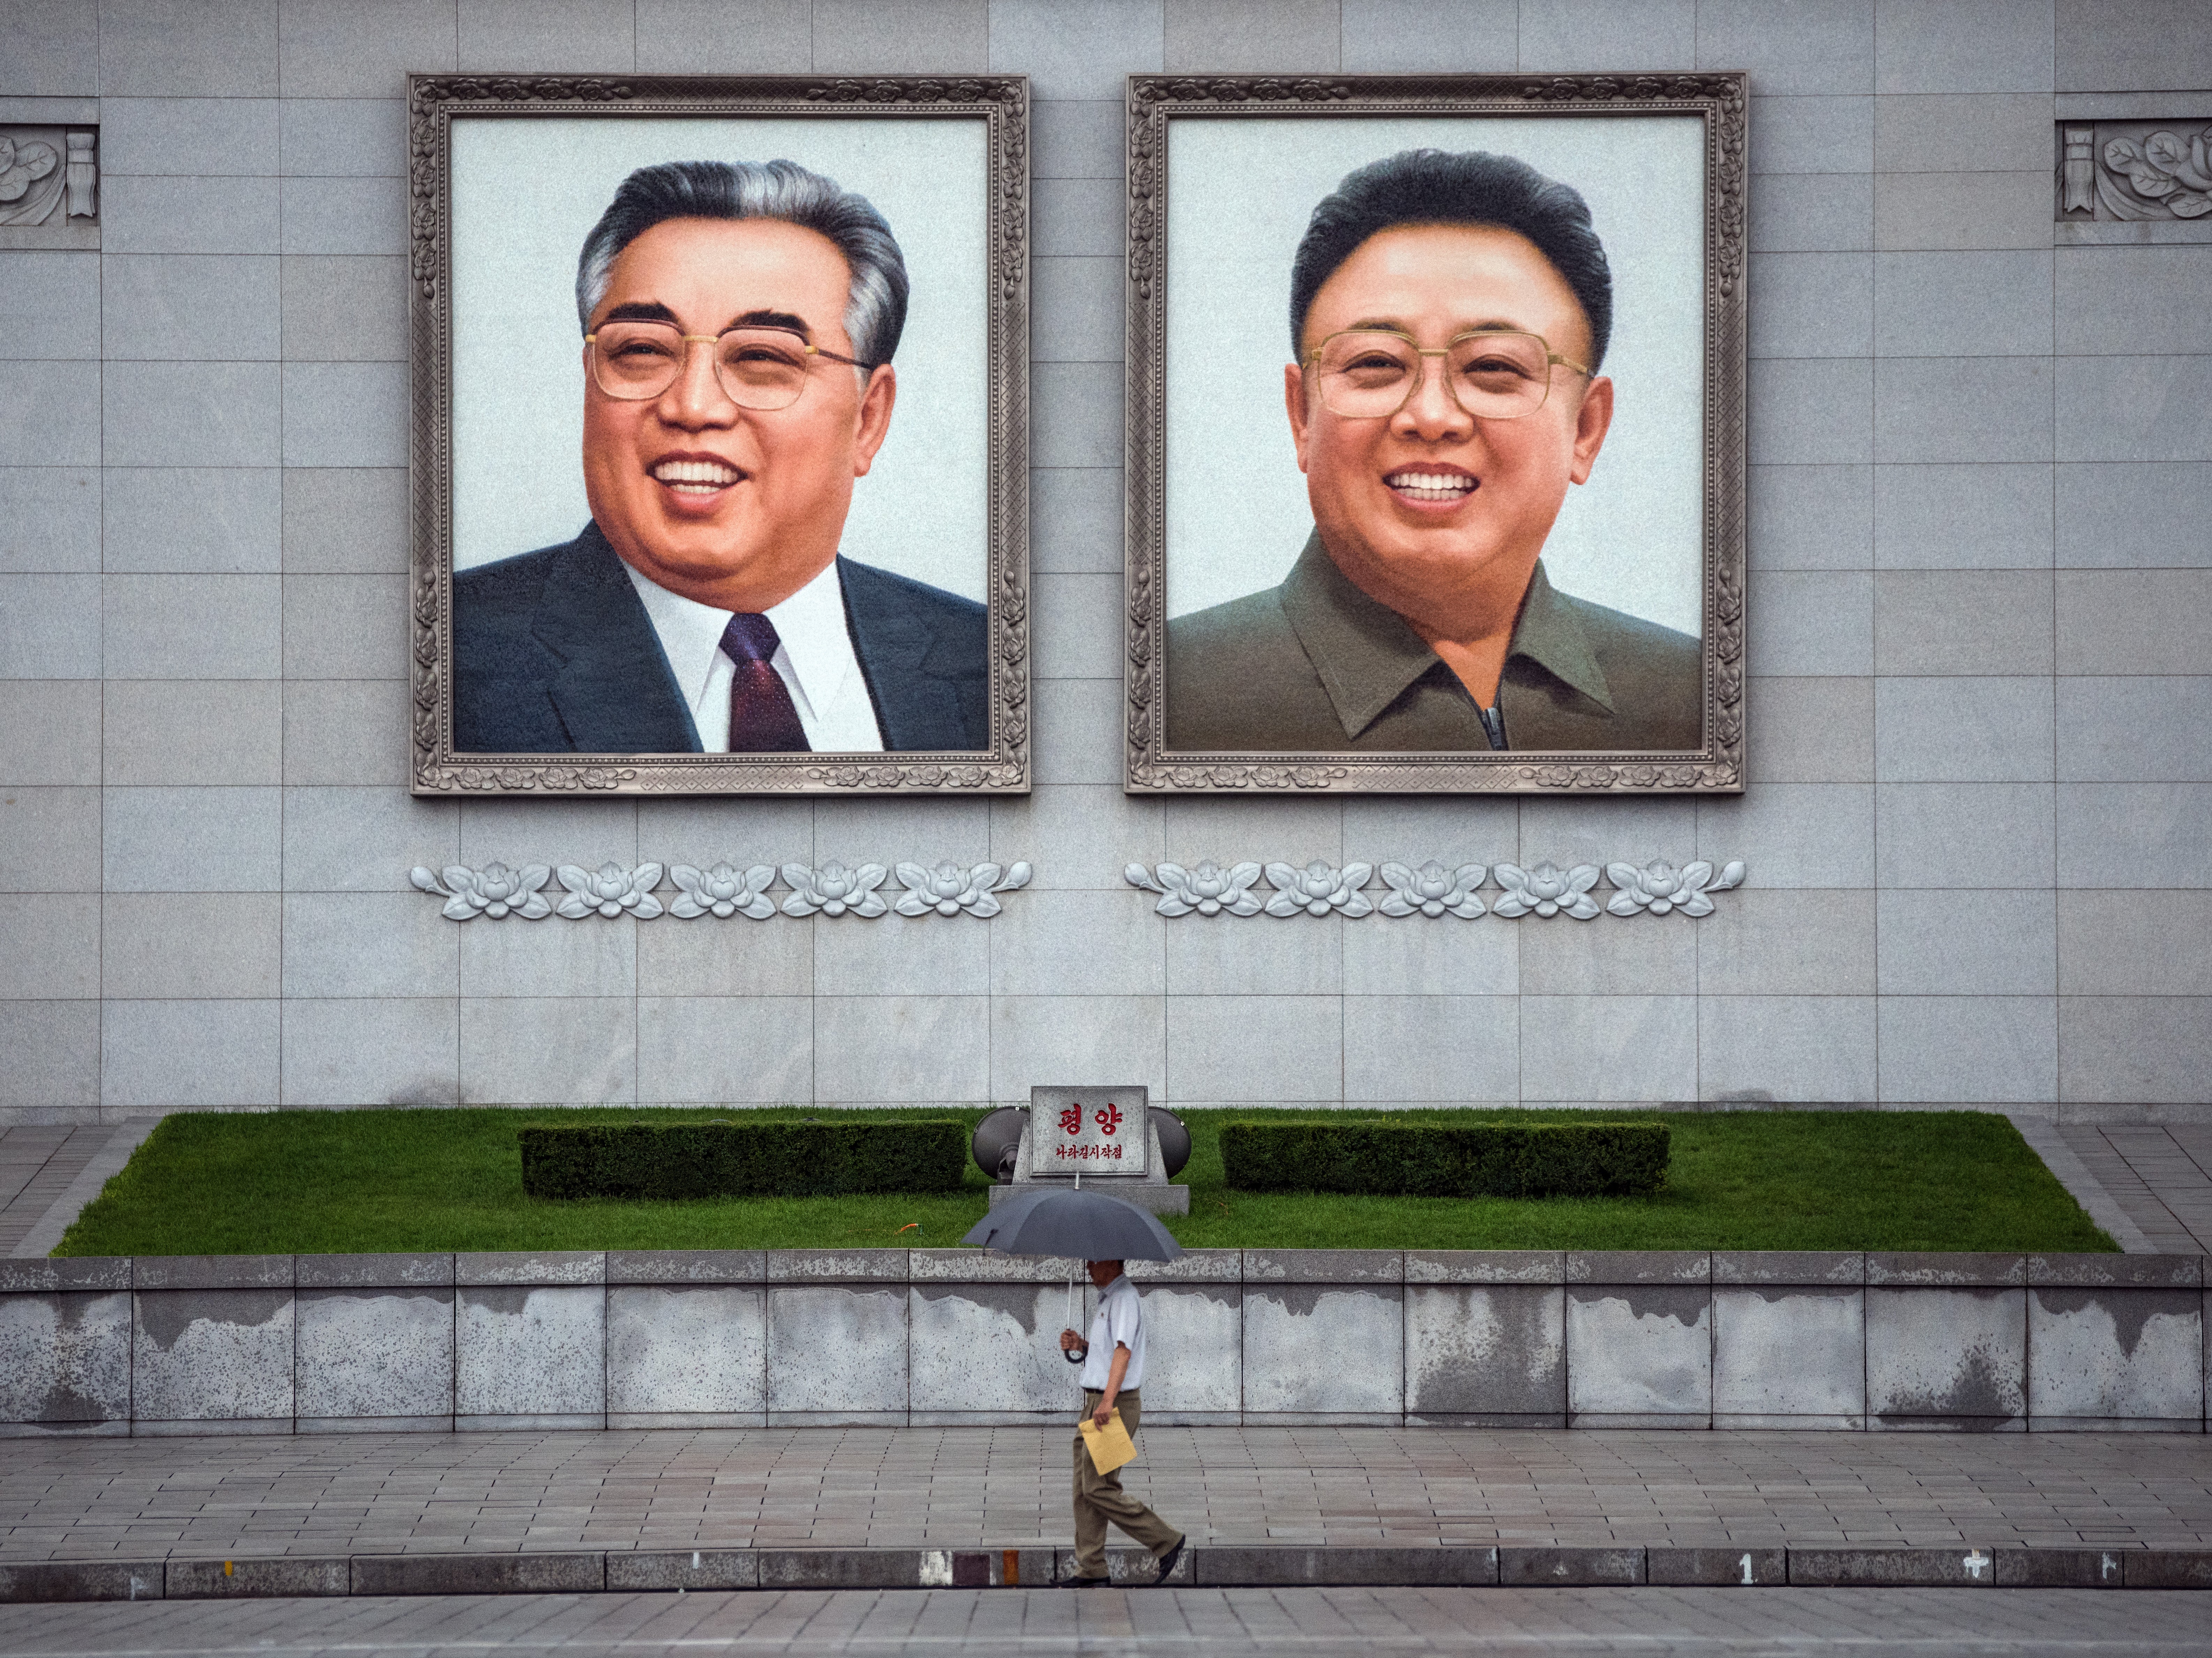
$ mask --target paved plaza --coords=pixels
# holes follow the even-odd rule
[[[993,1549],[1068,1540],[1066,1430],[999,1427],[742,1430],[9,1441],[0,1450],[0,1561],[497,1551],[926,1546]],[[2212,1546],[2212,1439],[2201,1435],[1485,1430],[1433,1428],[1147,1428],[1127,1486],[1204,1545],[1761,1546],[1834,1545],[2206,1548]]]
[[[1795,1655],[1882,1651],[2036,1658],[2043,1655],[2201,1655],[2212,1648],[2204,1595],[2051,1591],[1601,1589],[1338,1589],[816,1592],[74,1605],[0,1606],[0,1648],[15,1658],[253,1654],[258,1658],[372,1653],[428,1658],[494,1653],[621,1654],[625,1658],[720,1651],[767,1654],[1202,1654],[1208,1658],[1282,1654],[1452,1653]]]

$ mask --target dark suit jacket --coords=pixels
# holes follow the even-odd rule
[[[1492,745],[1471,695],[1405,620],[1344,577],[1314,534],[1282,586],[1171,621],[1167,627],[1166,719],[1170,751],[1491,751]],[[1696,638],[1553,589],[1539,561],[1522,604],[1498,695],[1508,746],[1516,750],[1688,750],[1702,745],[1702,647]]]
[[[592,522],[574,540],[463,571],[453,580],[454,741],[457,751],[503,753],[641,753],[701,751],[697,732],[649,617],[617,556]],[[989,745],[988,610],[975,602],[841,556],[836,564],[850,635],[887,750],[980,750]]]

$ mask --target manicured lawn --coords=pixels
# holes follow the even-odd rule
[[[972,1166],[958,1194],[660,1202],[532,1200],[521,1191],[517,1129],[534,1121],[708,1119],[732,1111],[575,1110],[477,1108],[190,1114],[169,1117],[70,1229],[57,1254],[75,1255],[629,1248],[951,1247],[986,1211],[986,1181]],[[1659,1114],[1673,1132],[1668,1181],[1653,1196],[1596,1199],[1437,1199],[1236,1193],[1223,1185],[1218,1134],[1223,1122],[1275,1113],[1190,1112],[1192,1215],[1170,1224],[1187,1247],[1705,1248],[2102,1251],[2114,1248],[2002,1117],[1982,1114],[1765,1112]],[[1593,1120],[1576,1112],[1426,1112],[1359,1115],[1423,1121]],[[981,1116],[939,1111],[872,1115]],[[828,1114],[779,1108],[785,1119]]]

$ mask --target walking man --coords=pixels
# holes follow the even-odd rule
[[[1087,1341],[1073,1328],[1062,1331],[1060,1347],[1084,1356],[1081,1380],[1088,1416],[1103,1430],[1118,1407],[1124,1427],[1133,1439],[1139,1425],[1139,1391],[1146,1372],[1146,1346],[1138,1295],[1119,1260],[1086,1261],[1086,1271],[1101,1294]],[[1109,1582],[1104,1549],[1109,1520],[1151,1551],[1159,1565],[1155,1582],[1164,1582],[1177,1565],[1187,1539],[1149,1508],[1122,1491],[1119,1469],[1101,1475],[1092,1464],[1083,1435],[1079,1430],[1073,1446],[1073,1498],[1077,1570],[1067,1582],[1078,1587],[1104,1586]]]

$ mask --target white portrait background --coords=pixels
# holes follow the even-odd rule
[[[1617,383],[1615,419],[1589,484],[1572,488],[1543,554],[1550,579],[1560,590],[1695,635],[1702,629],[1702,408],[1705,191],[1702,123],[1692,116],[1182,119],[1170,123],[1166,397],[1166,604],[1172,617],[1274,586],[1285,577],[1313,526],[1304,477],[1297,469],[1282,398],[1291,258],[1314,208],[1353,168],[1413,147],[1505,153],[1577,189],[1589,203],[1614,276],[1614,325],[1602,371]]]
[[[581,242],[631,170],[678,160],[793,161],[835,179],[878,207],[901,245],[911,282],[908,320],[896,357],[899,392],[890,432],[869,475],[857,481],[841,548],[846,555],[980,601],[987,593],[988,483],[988,188],[986,128],[982,121],[609,118],[455,120],[452,158],[454,564],[458,570],[572,538],[589,519],[580,463],[583,366],[573,289]]]

